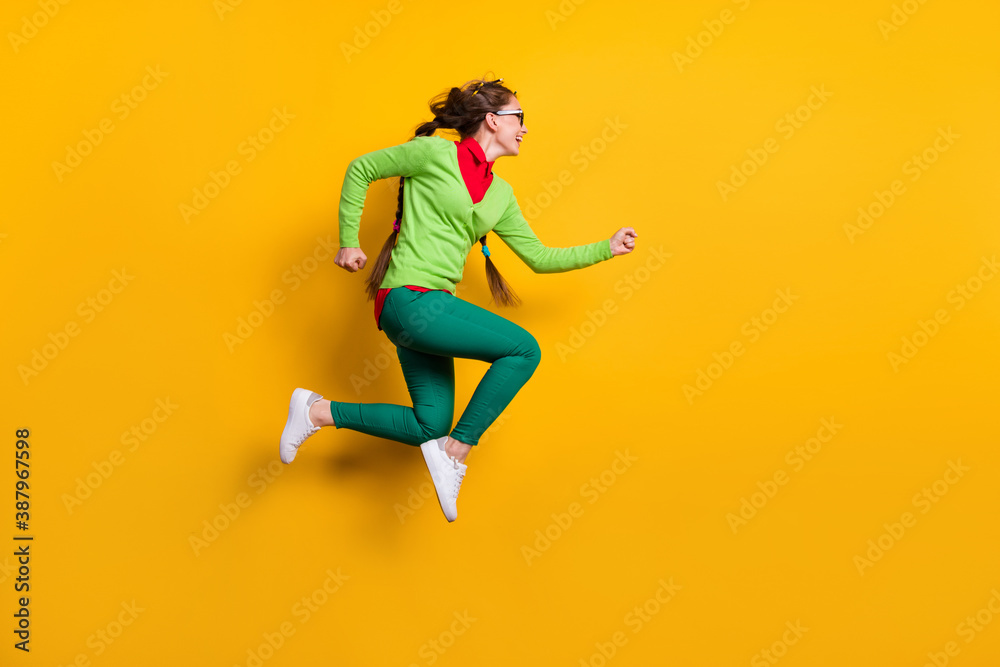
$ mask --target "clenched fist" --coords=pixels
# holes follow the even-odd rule
[[[635,238],[638,236],[633,227],[626,227],[618,230],[610,239],[610,244],[613,256],[621,255],[629,253],[635,248]]]
[[[335,264],[351,272],[355,272],[363,268],[367,262],[367,258],[365,254],[360,248],[342,247],[338,251],[334,259]]]

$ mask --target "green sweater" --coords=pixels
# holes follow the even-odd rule
[[[375,179],[406,176],[400,231],[381,288],[392,288],[410,284],[455,292],[455,285],[461,281],[468,253],[479,238],[493,230],[535,273],[562,272],[586,267],[612,257],[609,239],[572,247],[547,247],[541,243],[523,216],[510,185],[495,173],[489,188],[480,203],[473,203],[460,170],[455,142],[442,137],[432,135],[414,137],[405,143],[361,155],[348,163],[339,204],[339,238],[341,247],[359,247],[358,232],[367,189]]]

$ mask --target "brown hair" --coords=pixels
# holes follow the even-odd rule
[[[451,129],[457,131],[462,140],[475,134],[479,129],[487,112],[495,111],[514,98],[515,92],[508,89],[497,80],[474,79],[459,87],[452,87],[449,91],[441,93],[428,103],[435,119],[416,126],[414,137],[433,135],[437,129]],[[392,250],[399,233],[395,226],[384,244],[365,283],[368,300],[374,300],[388,267]],[[486,260],[487,281],[494,301],[501,306],[518,306],[520,299],[496,268],[488,254]],[[402,214],[404,179],[401,175],[399,183],[397,211],[394,219],[400,222]],[[486,235],[478,240],[486,248]]]

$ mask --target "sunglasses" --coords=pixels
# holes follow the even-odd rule
[[[489,112],[498,115],[519,115],[520,125],[522,128],[524,125],[524,110],[500,110],[500,111]]]

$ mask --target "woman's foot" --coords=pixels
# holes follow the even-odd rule
[[[331,407],[331,400],[319,399],[310,406],[309,414],[309,418],[313,425],[317,427],[330,426],[336,426],[332,416]]]
[[[422,453],[436,491],[440,506],[448,521],[452,523],[457,517],[457,498],[467,466],[448,454],[445,448],[445,442],[451,438],[443,437],[423,442],[420,447]]]
[[[468,454],[472,450],[472,445],[469,445],[456,440],[450,436],[448,436],[445,446],[445,452],[449,457],[453,457],[461,463],[464,463]]]

